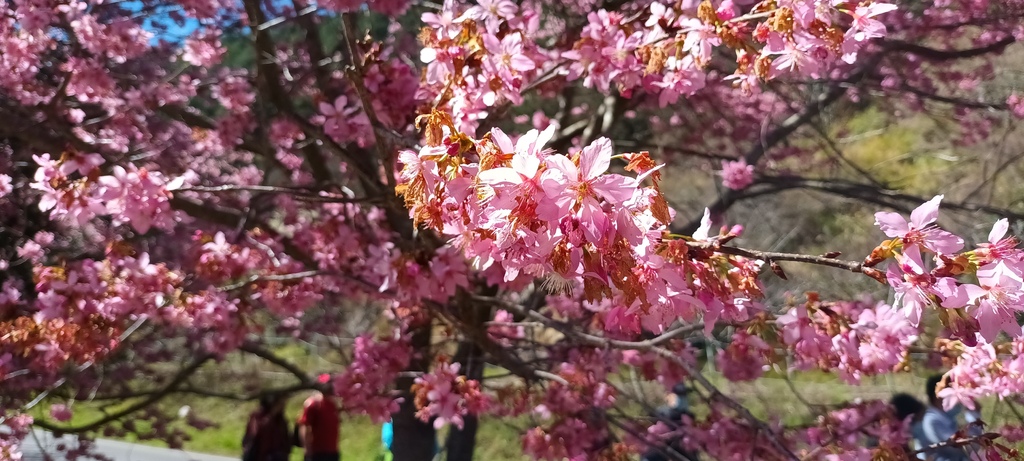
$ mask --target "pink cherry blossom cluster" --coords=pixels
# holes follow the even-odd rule
[[[995,396],[1001,399],[1012,398],[1024,392],[1024,385],[1019,377],[1024,370],[1024,341],[1018,338],[1009,343],[996,346],[990,344],[980,345],[976,347],[962,347],[956,352],[958,356],[957,361],[945,376],[943,382],[943,388],[937,393],[948,409],[959,403],[970,409],[974,409],[976,400],[988,396]]]
[[[714,48],[723,45],[735,49],[738,69],[729,79],[739,82],[748,93],[757,87],[757,82],[785,74],[820,76],[836,61],[854,62],[857,54],[871,39],[885,36],[886,25],[873,18],[896,9],[894,5],[883,3],[849,5],[845,3],[809,2],[760,3],[742,8],[728,0],[715,9],[710,2],[669,6],[655,1],[644,14],[630,15],[601,9],[589,14],[579,40],[570,51],[540,49],[533,40],[538,37],[539,15],[525,5],[521,7],[508,0],[488,0],[460,14],[449,0],[439,13],[424,13],[423,18],[431,33],[423,37],[422,61],[428,66],[424,99],[446,100],[459,131],[471,132],[497,102],[506,101],[519,104],[528,80],[543,68],[537,64],[557,55],[568,67],[562,71],[570,81],[582,78],[584,85],[609,94],[612,81],[626,98],[639,89],[657,95],[660,106],[675,103],[681,95],[691,95],[705,86],[706,70]],[[505,22],[509,29],[499,29]]]
[[[163,308],[174,301],[174,292],[181,284],[183,277],[162,264],[151,263],[148,253],[142,253],[135,256],[121,254],[115,249],[103,260],[86,260],[64,267],[38,267],[36,274],[37,310],[35,314],[37,321],[56,319],[83,322],[90,317],[96,316],[112,321],[134,315],[144,315],[153,314],[158,317],[182,320],[173,309],[167,309],[166,314],[160,315]]]
[[[961,253],[965,243],[962,238],[935,227],[941,194],[914,210],[909,222],[899,214],[888,212],[876,213],[876,223],[891,240],[885,242],[875,250],[866,262],[871,266],[892,257],[885,278],[896,294],[896,306],[901,307],[912,324],[916,326],[926,308],[937,308],[943,321],[956,337],[969,344],[995,341],[1001,331],[1017,338],[1023,333],[1015,318],[1016,313],[1024,309],[1024,251],[1017,248],[1018,241],[1013,237],[1006,237],[1009,222],[1004,218],[995,224],[986,242],[969,251]],[[977,283],[960,281],[970,274]],[[931,265],[923,257],[931,253]]]
[[[376,424],[389,420],[393,414],[399,410],[400,401],[387,392],[398,373],[406,369],[412,354],[412,349],[399,330],[391,337],[375,341],[368,335],[362,335],[356,338],[353,350],[353,362],[342,372],[331,379],[335,395],[342,400],[345,410],[355,414],[367,414]]]
[[[281,281],[272,280],[276,277],[302,272],[302,264],[284,255],[278,256],[272,249],[275,244],[271,239],[260,240],[252,238],[251,245],[230,244],[222,231],[211,236],[198,233],[192,237],[196,244],[195,252],[196,268],[195,275],[207,283],[221,287],[243,282],[251,282],[247,288],[252,291],[249,298],[258,302],[272,313],[284,317],[300,315],[304,311],[322,299],[323,295],[317,287],[317,281],[313,276]]]
[[[357,11],[364,5],[374,11],[391,16],[397,16],[403,14],[410,4],[410,0],[373,0],[369,1],[361,0],[327,0],[321,2],[324,7],[330,10],[338,12],[353,12]]]
[[[910,434],[910,421],[897,421],[892,413],[893,409],[884,401],[868,401],[845,404],[821,414],[807,426],[791,429],[784,429],[776,417],[768,422],[768,429],[777,444],[770,441],[764,429],[751,426],[748,421],[732,417],[729,410],[717,405],[712,405],[710,414],[705,418],[684,418],[682,427],[674,431],[667,427],[653,429],[651,434],[659,438],[680,437],[686,449],[704,452],[716,459],[728,460],[761,459],[784,459],[794,455],[804,460],[847,460],[902,459]],[[790,453],[780,453],[780,446]]]
[[[766,440],[768,436],[742,419],[738,419],[716,407],[712,407],[711,413],[705,418],[699,420],[685,419],[683,427],[680,431],[683,436],[683,445],[689,450],[699,450],[718,460],[735,461],[754,459],[773,459],[782,458],[781,453]],[[784,440],[778,427],[774,427],[777,432],[774,437]]]
[[[368,287],[373,287],[373,294],[394,305],[410,306],[426,300],[443,302],[456,293],[458,289],[469,285],[470,266],[457,248],[447,246],[439,248],[428,258],[412,258],[398,250],[391,240],[393,236],[387,225],[382,209],[369,209],[352,204],[330,204],[323,207],[321,215],[315,218],[295,216],[294,226],[298,231],[294,239],[317,263],[320,270],[339,277],[321,280],[320,288],[333,292],[357,291],[365,292]]]
[[[714,33],[714,26],[706,26],[696,19],[684,22],[694,30],[684,34],[685,41],[678,43],[661,28],[660,21],[673,22],[676,18],[675,12],[656,2],[651,5],[651,14],[643,28],[631,28],[623,13],[601,10],[588,14],[588,23],[583,29],[581,40],[573,50],[562,53],[562,58],[570,62],[567,78],[571,80],[582,78],[585,86],[595,88],[607,94],[613,81],[626,96],[640,86],[653,93],[660,93],[659,102],[661,106],[676,102],[680,95],[689,95],[704,87],[705,74],[700,68],[701,63],[706,64],[713,46],[720,45],[721,41]],[[681,43],[685,54],[667,53]]]
[[[340,143],[354,142],[363,147],[368,146],[373,138],[372,127],[368,118],[358,105],[350,106],[348,98],[342,94],[332,104],[320,103],[319,110],[321,116],[318,120],[323,126],[324,132],[334,140]]]
[[[595,428],[591,421],[576,417],[559,418],[555,423],[545,427],[535,427],[527,431],[523,439],[523,452],[534,459],[552,461],[568,459],[572,461],[582,461],[588,459],[588,455],[597,452],[607,439],[608,434],[606,429]]]
[[[455,121],[460,130],[472,132],[491,109],[507,102],[520,105],[523,101],[522,91],[530,80],[540,69],[537,63],[547,60],[531,39],[540,28],[540,16],[538,12],[508,0],[486,0],[461,12],[456,10],[455,2],[447,0],[439,13],[423,13],[422,19],[430,33],[421,34],[422,46],[419,59],[426,65],[425,82],[420,87],[420,98],[426,100],[447,101]]]
[[[129,165],[129,170],[119,165],[113,167],[110,175],[98,176],[99,166],[105,162],[99,154],[68,154],[59,160],[52,160],[48,154],[33,157],[38,166],[31,188],[41,191],[39,207],[42,211],[50,211],[55,218],[65,217],[80,226],[100,215],[110,215],[117,224],[130,224],[137,232],[144,233],[154,226],[169,228],[173,223],[173,214],[170,207],[171,192],[185,183],[186,175],[168,182],[161,173],[152,172]]]
[[[1023,97],[1016,93],[1013,93],[1007,98],[1006,103],[1009,107],[1011,112],[1015,117],[1020,118],[1024,118],[1024,97]]]
[[[380,292],[391,290],[398,294],[400,303],[416,300],[430,300],[442,302],[455,295],[458,289],[469,285],[469,266],[458,249],[451,247],[443,247],[438,249],[436,253],[426,266],[412,259],[397,255],[389,269],[388,276],[380,286]]]
[[[244,327],[238,315],[242,302],[228,297],[222,288],[196,289],[198,285],[185,286],[186,277],[162,263],[153,263],[148,253],[130,254],[117,245],[111,247],[104,260],[84,260],[58,267],[38,266],[36,272],[34,314],[30,320],[45,327],[11,344],[13,351],[29,342],[39,351],[48,351],[30,365],[55,370],[54,365],[70,361],[83,361],[103,355],[119,345],[116,337],[103,336],[127,327],[120,320],[142,318],[170,327],[189,327],[211,352],[227,352],[237,348],[252,327]],[[221,234],[202,246],[199,258],[207,271],[196,272],[199,277],[210,276],[217,270],[223,271],[205,282],[235,282],[231,274],[253,285],[248,303],[256,301],[281,317],[298,315],[321,297],[308,277],[286,281],[261,281],[259,275],[274,276],[288,269],[288,261],[274,269],[266,257],[245,257],[260,253],[226,244]],[[68,328],[91,328],[96,331],[67,343]],[[5,305],[20,298],[6,293],[18,289],[8,282],[5,287]],[[249,264],[263,264],[268,273],[258,274],[248,271],[260,268]]]
[[[410,126],[421,102],[416,96],[419,90],[420,83],[418,69],[388,55],[391,50],[385,50],[380,57],[365,68],[364,83],[368,93],[372,95],[371,104],[378,121],[385,126],[400,131]]]
[[[622,362],[635,369],[646,379],[655,381],[662,385],[666,391],[670,391],[676,384],[687,381],[688,375],[685,368],[673,362],[664,360],[653,352],[644,352],[633,350],[624,350],[622,354]],[[674,352],[678,358],[696,368],[698,350],[688,343],[681,341],[665,346]]]
[[[778,318],[777,323],[781,330],[784,343],[790,346],[795,367],[804,370],[808,369],[835,370],[841,378],[851,383],[860,383],[861,377],[894,372],[903,364],[909,348],[917,339],[918,331],[903,314],[884,303],[872,303],[868,301],[850,301],[820,305],[811,302],[790,309],[788,313]]]
[[[759,337],[743,331],[738,331],[733,335],[732,340],[728,346],[720,351],[717,357],[716,363],[723,376],[732,381],[747,381],[754,380],[763,375],[767,368],[767,361],[773,351],[771,347]]]
[[[815,76],[826,74],[829,67],[838,61],[853,62],[857,54],[871,39],[885,36],[886,26],[874,17],[895,10],[895,5],[884,3],[848,4],[844,2],[762,2],[755,4],[726,1],[714,7],[711,2],[685,2],[672,5],[656,2],[651,4],[649,14],[628,16],[620,13],[601,10],[590,14],[581,39],[573,50],[561,55],[570,61],[569,79],[584,77],[584,85],[607,93],[613,80],[627,97],[634,89],[642,87],[646,92],[659,93],[660,106],[675,102],[680,95],[689,95],[705,86],[704,68],[711,62],[713,48],[723,45],[734,49],[738,68],[728,79],[738,81],[746,91],[754,90],[757,81],[788,74]]]
[[[999,428],[999,432],[1003,440],[1009,443],[1018,443],[1024,440],[1024,426],[1016,425],[1005,425]]]
[[[848,405],[828,412],[818,417],[814,425],[801,431],[796,437],[809,447],[828,447],[833,453],[823,453],[825,459],[878,459],[871,455],[880,455],[887,451],[890,455],[894,454],[898,457],[909,442],[911,420],[898,421],[893,413],[893,408],[884,401],[874,401],[854,402]],[[875,449],[864,448],[869,440],[873,443]]]
[[[582,460],[604,448],[608,442],[609,429],[606,421],[600,417],[601,411],[611,408],[617,400],[619,391],[607,381],[620,359],[618,352],[584,348],[570,350],[564,357],[565,361],[558,364],[557,375],[567,383],[553,382],[549,384],[540,404],[533,408],[532,413],[538,420],[538,426],[531,429],[525,434],[523,441],[523,451],[536,459],[555,460],[565,458]]]
[[[463,417],[469,414],[478,414],[486,410],[491,404],[491,398],[482,392],[478,381],[469,379],[458,373],[461,366],[459,363],[452,363],[442,360],[429,372],[417,378],[413,387],[416,405],[418,409],[417,416],[425,422],[433,418],[433,426],[438,429],[448,424],[452,424],[461,429],[465,423]]]
[[[736,161],[723,161],[721,173],[723,186],[733,190],[741,190],[753,183],[754,167],[742,160]]]
[[[488,335],[495,341],[507,347],[512,345],[512,341],[516,339],[521,339],[525,337],[525,327],[514,325],[514,320],[513,316],[510,312],[503,310],[498,310],[495,314],[493,322],[496,324],[488,327]]]
[[[0,174],[0,199],[9,194],[13,191],[12,179],[9,175],[5,174]]]
[[[497,127],[481,140],[470,140],[438,115],[435,143],[416,151],[402,151],[401,189],[414,220],[453,238],[477,271],[499,266],[505,283],[528,281],[535,277],[547,277],[554,291],[569,291],[581,285],[589,301],[611,300],[599,310],[613,309],[604,319],[609,332],[629,324],[660,332],[678,318],[692,321],[704,313],[708,329],[718,320],[743,321],[762,308],[755,300],[761,296],[758,261],[733,256],[725,278],[712,261],[726,256],[691,246],[686,240],[665,238],[663,232],[672,215],[656,186],[642,186],[646,178],[657,182],[657,168],[646,154],[629,154],[627,168],[643,173],[634,178],[608,172],[614,155],[610,140],[602,137],[571,156],[553,154],[544,148],[554,130],[531,131],[514,142]],[[702,227],[693,237],[699,241],[709,240],[710,218],[706,216]]]
[[[5,412],[0,414],[0,420],[7,430],[0,432],[0,458],[8,460],[18,460],[22,458],[21,447],[22,442],[29,434],[32,429],[33,418],[26,414],[9,414]]]
[[[1007,8],[1019,8],[1019,0],[930,2],[896,13],[891,3],[812,0],[627,2],[613,12],[596,0],[558,2],[491,0],[415,4],[425,24],[422,50],[391,20],[387,37],[314,61],[308,44],[283,40],[263,51],[253,69],[225,65],[223,37],[301,26],[306,19],[321,25],[336,12],[377,19],[409,11],[409,0],[322,0],[315,15],[296,12],[302,2],[257,2],[258,16],[234,1],[190,0],[111,2],[20,0],[5,5],[0,21],[0,86],[13,122],[33,129],[4,132],[22,147],[0,154],[0,205],[29,196],[52,218],[0,250],[0,309],[14,318],[0,323],[0,378],[20,403],[52,384],[60,369],[104,358],[133,322],[145,321],[157,337],[183,338],[203,351],[226,355],[264,328],[298,329],[298,317],[311,307],[355,299],[389,315],[385,321],[399,325],[481,282],[497,286],[511,300],[539,277],[551,295],[541,311],[569,319],[575,326],[626,341],[703,319],[706,331],[728,323],[740,331],[717,360],[729,380],[754,379],[775,359],[771,334],[776,326],[799,368],[837,368],[848,381],[899,368],[927,307],[966,342],[988,343],[963,350],[943,395],[949,401],[1019,393],[1019,344],[995,345],[1000,331],[1020,336],[1013,318],[1021,304],[1023,261],[1002,220],[984,244],[962,253],[963,240],[935,228],[937,200],[906,219],[882,212],[877,219],[889,238],[868,263],[892,259],[886,280],[897,290],[897,309],[867,301],[797,306],[771,326],[762,299],[761,260],[721,252],[741,229],[712,233],[709,215],[689,238],[667,233],[674,216],[659,188],[661,171],[646,152],[617,154],[609,138],[557,136],[558,124],[588,114],[593,96],[578,86],[629,98],[623,118],[639,120],[687,95],[694,111],[651,115],[652,125],[694,133],[673,144],[736,156],[762,139],[761,127],[797,112],[786,95],[758,87],[762,80],[782,78],[798,92],[848,78],[858,55],[880,56],[863,81],[843,82],[850,95],[907,93],[901,104],[923,110],[921,91],[976,87],[992,64],[929,66],[912,53],[894,53],[882,36],[954,50],[1024,37]],[[667,387],[689,377],[682,367],[652,352],[544,348],[554,380],[496,403],[446,361],[418,379],[420,415],[442,425],[488,410],[542,420],[524,438],[524,450],[537,458],[584,460],[616,444],[605,413],[621,399],[611,382],[622,362]],[[813,459],[864,459],[879,453],[844,435],[869,423],[877,404],[834,411],[817,423],[818,433],[758,428],[713,402],[712,416],[689,431],[691,442],[722,459],[778,458],[767,437],[777,433],[789,447],[832,444]],[[411,357],[407,329],[391,338],[355,340],[353,363],[333,381],[348,410],[382,420],[397,408],[389,386]],[[401,152],[400,190],[416,223],[428,227],[402,237],[404,213],[371,191],[390,191],[393,145],[413,146],[414,119],[425,131],[425,147]],[[131,344],[141,361],[111,366],[120,382],[149,382],[146,361],[168,360],[168,351],[144,340]],[[532,91],[546,97],[567,86],[579,91],[560,118],[524,99]],[[736,190],[751,186],[755,165],[740,161],[722,163],[723,186]],[[487,331],[498,343],[520,345],[525,332],[502,310]],[[497,129],[505,109],[535,111],[514,120],[537,128],[518,138]],[[982,140],[995,125],[987,118],[963,117],[964,140]],[[218,192],[182,192],[178,186],[193,181],[227,186]],[[166,40],[186,18],[202,20],[176,44]],[[662,343],[692,364],[693,352],[684,342]],[[16,457],[16,442],[1,434],[0,458]],[[28,417],[7,418],[17,437],[26,436]],[[809,151],[791,146],[772,150],[772,161]],[[5,163],[31,164],[35,156],[34,179]],[[1021,116],[1021,98],[1011,94],[1005,108]],[[422,83],[417,67],[403,60],[408,52],[425,64]],[[196,198],[202,212],[171,211]],[[67,403],[56,404],[51,417],[69,417]],[[373,158],[368,169],[339,157]],[[553,146],[575,145],[564,156],[549,150]],[[162,20],[179,25],[166,31],[152,26]],[[315,172],[316,150],[329,164]],[[388,145],[366,148],[389,132]],[[100,382],[82,372],[81,387]],[[259,322],[267,311],[282,321]],[[725,115],[704,116],[710,105]]]
[[[64,422],[69,421],[73,416],[72,410],[68,405],[64,404],[53,404],[50,408],[49,413],[51,417],[57,421]]]

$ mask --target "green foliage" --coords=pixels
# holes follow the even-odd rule
[[[884,185],[913,194],[927,194],[935,190],[936,179],[958,171],[960,164],[952,154],[952,149],[946,144],[932,142],[933,138],[949,140],[950,133],[946,132],[940,121],[922,116],[893,120],[873,108],[853,116],[845,125],[846,139],[840,146],[846,158],[868,172]]]

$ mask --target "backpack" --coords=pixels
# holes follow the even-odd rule
[[[295,424],[292,433],[291,441],[293,446],[301,448],[303,444],[300,432],[300,424]]]
[[[257,439],[254,437],[250,439],[249,438],[248,443],[243,443],[243,453],[241,457],[242,461],[257,461],[257,446],[259,445]]]

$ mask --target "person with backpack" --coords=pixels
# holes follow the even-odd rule
[[[243,452],[242,461],[288,461],[292,445],[288,425],[283,413],[286,402],[286,396],[278,394],[279,395],[267,395],[260,398],[259,408],[250,415],[242,442]]]

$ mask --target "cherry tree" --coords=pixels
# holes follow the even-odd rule
[[[798,427],[759,418],[702,372],[691,339],[720,338],[726,344],[710,359],[728,381],[755,381],[771,370],[825,370],[848,383],[909,368],[911,349],[928,350],[952,365],[940,395],[948,405],[1022,394],[1019,312],[1024,306],[1024,256],[1010,230],[1024,215],[986,202],[945,200],[946,186],[934,183],[925,197],[899,191],[846,157],[835,137],[843,123],[868,110],[893,123],[916,114],[954,121],[956,146],[985,146],[1024,113],[1024,94],[998,85],[1002,56],[1024,33],[1024,4],[1018,0],[916,2],[793,0],[738,1],[498,0],[432,2],[327,0],[143,0],[139,1],[17,0],[5,3],[0,24],[0,381],[1,456],[16,460],[32,426],[87,437],[138,431],[139,420],[151,423],[147,435],[180,445],[183,436],[155,404],[173,393],[212,395],[194,382],[200,371],[237,355],[254,356],[291,374],[288,383],[221,398],[254,399],[264,392],[331,389],[346,413],[395,422],[397,460],[430,459],[437,429],[453,426],[445,445],[448,460],[471,459],[480,417],[528,419],[521,447],[533,459],[623,459],[675,436],[680,429],[636,415],[637,398],[618,379],[627,369],[667,389],[684,379],[694,384],[708,415],[682,422],[686,446],[715,459],[904,459],[908,428],[877,400],[819,409],[816,420]],[[795,189],[869,204],[882,210],[859,224],[877,240],[860,255],[789,253],[739,246],[745,222],[728,223],[730,208]],[[889,289],[893,297],[769,296],[767,285],[806,264]],[[323,378],[276,354],[267,336],[338,335],[358,317],[353,339],[341,348],[349,360]],[[937,226],[941,210],[990,225],[989,237],[975,242]],[[71,423],[76,400],[131,401],[91,421]],[[948,445],[978,444],[992,460],[1013,454],[993,433],[947,441]],[[484,367],[505,369],[514,379],[488,386]],[[713,185],[678,182],[712,166]],[[704,203],[696,207],[676,206],[680,188]],[[941,332],[924,327],[937,318]]]

